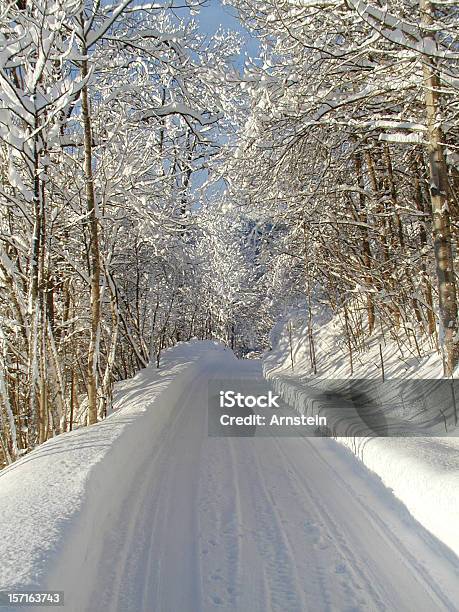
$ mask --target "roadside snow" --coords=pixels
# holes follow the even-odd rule
[[[386,487],[345,449],[329,439],[296,437],[214,437],[208,435],[209,381],[230,381],[246,396],[257,384],[265,385],[260,360],[236,360],[232,352],[212,342],[180,346],[166,353],[161,371],[148,367],[132,380],[120,385],[117,409],[105,422],[54,439],[0,474],[0,528],[4,538],[0,543],[0,589],[64,590],[65,612],[141,612],[186,610],[204,612],[265,612],[345,610],[434,610],[452,612],[459,597],[459,559],[416,521]]]
[[[376,334],[367,353],[362,354],[355,361],[354,376],[351,376],[349,361],[336,318],[323,319],[315,334],[315,341],[318,365],[317,377],[312,372],[309,359],[307,335],[307,323],[295,316],[291,323],[287,322],[273,331],[272,338],[274,349],[264,357],[264,374],[286,401],[300,413],[328,415],[331,426],[338,418],[340,406],[327,403],[318,393],[310,392],[317,384],[322,385],[328,380],[332,386],[338,381],[352,378],[371,379],[380,379],[379,363],[379,343],[383,346],[386,378],[404,379],[425,378],[433,379],[441,376],[441,363],[437,354],[433,350],[423,358],[405,354],[403,360],[399,348],[386,336],[385,340]],[[358,427],[351,421],[349,435],[336,437],[337,441],[351,450],[367,467],[380,476],[385,485],[403,502],[413,516],[428,530],[459,555],[459,438],[453,434],[449,437],[363,437],[358,435]]]
[[[132,379],[119,384],[116,399],[116,410],[104,421],[94,426],[67,433],[50,440],[22,459],[0,472],[0,590],[46,588],[44,582],[52,566],[58,563],[64,538],[75,525],[84,505],[87,517],[110,511],[110,491],[119,487],[120,483],[129,479],[132,472],[142,461],[142,454],[148,453],[157,442],[167,421],[170,406],[194,378],[198,365],[204,360],[215,361],[222,352],[227,360],[230,353],[217,343],[209,342],[184,343],[164,353],[161,370],[149,366]],[[147,418],[154,411],[154,430]],[[160,394],[162,401],[156,402]]]

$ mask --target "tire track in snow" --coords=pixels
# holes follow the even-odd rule
[[[318,496],[316,490],[310,486],[307,480],[297,466],[285,452],[281,444],[277,442],[286,462],[290,465],[292,474],[298,484],[306,490],[320,516],[326,519],[327,529],[333,533],[333,538],[346,559],[349,563],[354,573],[362,579],[365,592],[373,597],[378,610],[393,610],[410,612],[414,609],[425,609],[446,610],[453,612],[457,609],[443,594],[439,593],[433,580],[425,571],[419,573],[420,567],[416,560],[402,545],[389,529],[380,529],[381,521],[377,522],[376,526],[370,521],[363,521],[361,515],[365,516],[366,508],[354,495],[351,502],[357,502],[364,512],[359,514],[362,525],[368,524],[396,553],[393,557],[393,561],[399,563],[406,568],[406,575],[417,586],[422,582],[423,586],[421,597],[419,589],[410,589],[411,597],[403,597],[402,601],[393,590],[390,580],[386,580],[386,586],[381,582],[381,569],[392,575],[396,568],[390,563],[382,568],[374,562],[384,552],[379,546],[376,558],[368,557],[368,551],[361,545],[352,547],[345,534],[345,529],[338,525],[323,502]],[[308,450],[313,449],[317,461],[323,463],[327,466],[327,470],[332,468],[310,442],[306,439]],[[343,497],[349,496],[349,489],[344,489],[341,479],[334,469],[333,474],[338,478]],[[428,602],[425,596],[426,589],[430,596]],[[352,550],[358,550],[358,557]]]
[[[205,447],[202,470],[199,484],[200,488],[199,535],[202,570],[203,598],[207,599],[210,609],[236,609],[241,582],[241,573],[240,560],[241,552],[240,541],[242,536],[241,527],[242,522],[237,479],[231,445],[227,439],[214,440],[208,439]]]
[[[94,612],[96,601],[100,602],[98,609],[111,612],[137,612],[141,610],[148,610],[152,607],[146,602],[156,599],[151,596],[157,589],[160,593],[161,575],[161,560],[159,540],[154,537],[167,517],[167,507],[170,502],[170,483],[174,481],[170,459],[171,449],[177,439],[183,432],[182,420],[186,414],[187,404],[186,399],[200,383],[194,383],[179,399],[171,416],[170,424],[157,447],[141,466],[129,488],[123,505],[116,520],[117,530],[106,537],[106,545],[100,560],[99,572],[109,578],[102,593],[98,591],[89,597],[85,611]],[[155,588],[151,588],[154,581]]]
[[[273,504],[278,507],[281,516],[285,516],[284,523],[285,536],[289,540],[294,559],[303,577],[301,584],[309,609],[333,612],[338,609],[347,611],[362,609],[381,610],[385,607],[376,606],[374,600],[369,601],[361,586],[361,581],[355,580],[354,576],[345,571],[346,565],[346,556],[331,533],[324,518],[311,497],[308,490],[298,484],[294,473],[286,460],[280,444],[272,437],[276,452],[271,448],[264,460],[272,463],[273,478],[275,484],[282,479],[282,487],[278,490],[277,484],[270,485]]]
[[[427,570],[409,550],[386,522],[365,502],[359,494],[353,495],[353,501],[361,507],[364,513],[368,514],[382,537],[390,542],[396,549],[402,553],[402,557],[411,570],[416,570],[425,587],[444,605],[446,609],[452,612],[456,612],[457,608],[453,601],[445,595],[433,577]],[[320,459],[334,475],[336,484],[346,495],[350,490],[346,488],[340,475],[329,461],[324,457],[319,452],[313,444],[309,443],[309,446],[319,460]],[[456,588],[459,596],[459,587]],[[459,570],[459,564],[455,565]],[[366,469],[363,465],[361,469]]]
[[[298,573],[301,577],[300,583],[309,610],[314,611],[318,609],[324,612],[332,612],[337,609],[337,604],[342,605],[345,598],[345,593],[339,593],[339,597],[332,598],[331,594],[332,590],[339,592],[332,580],[334,574],[329,570],[335,566],[336,554],[330,559],[332,539],[328,533],[324,533],[323,521],[316,511],[309,498],[304,495],[304,490],[294,486],[290,478],[290,472],[277,448],[275,454],[271,447],[268,458],[264,458],[267,464],[271,466],[269,470],[269,477],[273,476],[274,482],[279,481],[278,473],[282,475],[282,486],[280,490],[276,484],[266,484],[274,507],[278,507],[278,515],[285,518],[281,519],[285,536],[289,542],[295,564],[298,568]]]
[[[163,495],[159,498],[157,493],[152,498],[150,507],[159,502],[160,506],[157,513],[158,520],[151,532],[151,545],[156,554],[150,554],[149,577],[144,589],[149,600],[147,610],[155,610],[167,612],[171,610],[202,609],[201,575],[200,558],[198,543],[198,484],[202,453],[203,435],[206,425],[205,412],[193,410],[190,398],[196,399],[203,387],[203,380],[198,377],[182,396],[180,401],[183,407],[174,437],[165,447],[167,457],[162,468],[166,485]],[[152,577],[156,577],[155,570],[155,558],[160,567],[154,587]]]
[[[126,490],[122,505],[109,511],[106,517],[104,525],[98,525],[100,531],[93,534],[95,547],[89,549],[84,560],[85,565],[93,565],[95,573],[104,578],[99,582],[90,582],[88,590],[82,589],[78,599],[73,602],[68,601],[66,605],[73,612],[94,612],[94,610],[119,610],[118,599],[127,599],[126,591],[122,586],[127,572],[128,560],[132,551],[132,542],[131,538],[135,536],[135,530],[138,518],[144,509],[149,492],[148,485],[139,478],[139,474],[148,473],[149,467],[155,464],[162,450],[162,445],[157,445],[148,459],[144,461],[128,488],[124,482],[120,482],[120,487],[126,486]],[[110,500],[106,499],[105,503],[109,506]],[[128,605],[124,610],[130,610]]]
[[[286,608],[290,612],[308,610],[302,589],[298,588],[300,581],[294,554],[285,535],[281,520],[265,481],[257,450],[259,440],[249,439],[246,442],[252,442],[250,460],[245,467],[245,474],[246,486],[249,491],[247,500],[253,507],[253,514],[254,538],[261,556],[264,561],[263,570],[265,574],[270,603],[269,609],[275,612],[285,612]]]
[[[371,597],[371,602],[364,602],[367,606],[371,605],[373,609],[383,611],[387,609],[383,599],[383,594],[378,593],[374,586],[374,577],[369,577],[359,564],[349,545],[338,526],[305,478],[299,476],[298,469],[286,453],[278,439],[274,438],[283,462],[287,467],[285,471],[289,476],[289,483],[297,489],[299,497],[308,500],[306,509],[308,513],[314,515],[314,520],[312,524],[322,535],[324,531],[331,536],[331,540],[337,554],[331,564],[334,568],[335,575],[344,575],[342,586],[353,598],[362,592]],[[330,567],[327,567],[327,575],[325,579],[328,585],[330,582]],[[352,574],[346,570],[346,562],[351,566]],[[322,559],[318,566],[323,568],[324,564]],[[364,601],[359,601],[357,605],[362,605]],[[330,611],[333,605],[330,599]],[[352,601],[348,604],[352,607]]]

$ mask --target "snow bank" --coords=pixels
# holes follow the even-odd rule
[[[91,559],[98,540],[98,532],[105,520],[122,501],[123,488],[120,484],[127,481],[141,466],[146,456],[157,443],[168,424],[170,409],[195,377],[197,370],[223,360],[233,359],[234,355],[217,342],[195,342],[181,344],[164,353],[161,370],[151,366],[143,370],[134,378],[119,385],[115,400],[117,410],[104,421],[93,426],[67,433],[50,440],[22,459],[0,472],[0,590],[47,588],[67,591],[77,587],[82,571],[91,571]],[[85,559],[85,569],[77,565],[80,559]],[[69,578],[74,584],[65,584]]]
[[[423,526],[459,555],[459,439],[455,437],[362,437],[357,434],[337,437],[337,441],[346,446],[370,469],[378,475]],[[310,368],[305,325],[297,319],[292,325],[286,322],[282,331],[276,330],[277,343],[272,351],[265,356],[263,366],[265,376],[270,379],[277,392],[301,414],[326,414],[334,417],[333,408],[318,394],[311,393],[310,384],[313,374]],[[336,379],[351,378],[345,354],[340,354],[340,339],[336,323],[332,319],[327,321],[315,336],[319,365],[318,377]],[[416,377],[408,365],[396,356],[397,348],[386,341],[386,375]],[[439,375],[438,358],[429,354],[417,367],[416,375],[432,378]],[[364,378],[365,374],[375,376],[374,354],[370,353],[362,355],[357,376]],[[290,336],[294,361],[293,371],[291,361]],[[350,434],[354,426],[351,419]]]
[[[351,374],[349,350],[343,332],[343,318],[338,315],[332,316],[330,312],[325,309],[314,314],[313,331],[317,368],[317,377],[329,379],[382,379],[381,354],[383,359],[385,378],[435,379],[443,376],[442,358],[431,340],[426,336],[416,339],[422,356],[420,358],[414,339],[397,343],[391,337],[391,331],[386,327],[381,330],[376,329],[370,337],[365,339],[364,352],[353,352],[353,370]],[[310,364],[308,336],[308,322],[304,310],[298,310],[276,325],[271,334],[271,344],[273,350],[268,357],[277,365],[283,363],[286,370],[291,369],[290,344],[288,326],[291,326],[292,342],[291,346],[295,372],[312,377],[315,376]]]

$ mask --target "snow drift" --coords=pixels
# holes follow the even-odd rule
[[[93,568],[91,562],[97,555],[104,522],[122,501],[122,485],[141,467],[147,453],[157,444],[168,422],[170,406],[191,382],[203,361],[218,362],[219,358],[229,359],[234,356],[217,343],[208,341],[182,344],[164,353],[161,370],[149,366],[132,379],[119,384],[115,398],[116,410],[102,423],[61,435],[50,440],[0,473],[0,560],[0,589],[6,590],[58,588],[70,594]]]
[[[340,435],[336,439],[348,448],[370,469],[378,475],[382,480],[406,506],[412,515],[428,530],[459,555],[459,441],[457,437],[380,437],[358,436],[357,417],[349,428],[349,435]],[[291,322],[277,327],[272,335],[273,350],[264,357],[264,373],[284,399],[299,412],[305,414],[317,413],[331,416],[329,423],[338,418],[339,410],[333,411],[333,406],[321,401],[319,393],[311,393],[310,382],[314,377],[310,367],[307,343],[307,324],[297,317]],[[315,333],[316,350],[318,357],[319,370],[315,381],[351,378],[346,353],[340,350],[341,340],[336,322],[329,318]],[[431,354],[421,360],[407,364],[397,357],[397,347],[385,341],[386,375],[390,377],[420,377],[433,378],[439,376],[438,357]],[[379,339],[375,338],[374,345],[364,357],[354,375],[363,378],[380,376],[375,365]],[[292,370],[292,353],[294,364]]]

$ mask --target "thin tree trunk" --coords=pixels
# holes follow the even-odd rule
[[[360,212],[359,210],[360,221],[366,225],[368,222],[368,218],[366,208],[365,196],[363,192],[365,186],[364,181],[362,167],[362,156],[359,151],[355,157],[356,170],[358,183],[360,189],[359,202]],[[368,228],[362,227],[362,241],[363,255],[365,268],[367,272],[365,280],[369,291],[373,284],[371,258],[372,258]],[[375,323],[375,311],[372,294],[368,291],[367,298],[368,332],[371,336]]]
[[[403,252],[404,244],[403,228],[399,214],[397,210],[397,196],[393,171],[393,167],[389,147],[387,143],[384,144],[384,156],[386,168],[386,173],[387,189],[391,204],[392,210],[395,220],[400,247]]]
[[[439,96],[440,83],[434,59],[426,56],[423,60],[423,71],[425,83],[425,98],[428,135],[428,143],[427,148],[429,156],[430,184],[430,193],[432,206],[433,226],[433,231],[439,300],[440,320],[443,332],[445,356],[445,374],[449,377],[453,372],[458,362],[459,350],[459,344],[457,339],[458,321],[457,293],[455,284],[451,235],[450,218],[448,204],[448,181],[446,161],[444,151],[444,135],[440,124],[441,108]],[[421,22],[425,29],[425,41],[430,40],[435,48],[435,40],[428,28],[433,24],[431,3],[426,0],[420,0]]]
[[[428,273],[424,254],[421,262],[422,280],[424,287],[425,298],[427,306],[427,312],[428,332],[430,336],[435,336],[436,344],[438,345],[435,320],[431,282]],[[422,155],[417,151],[413,157],[414,187],[414,196],[417,210],[423,214],[427,212],[424,205],[424,199],[421,185],[421,181],[418,167],[422,168]],[[423,254],[428,243],[425,218],[420,221],[420,230],[419,234],[420,246],[420,250]]]
[[[85,183],[90,241],[89,257],[90,261],[90,338],[88,350],[87,371],[88,406],[88,424],[97,423],[97,375],[98,349],[100,329],[101,306],[100,301],[100,268],[98,222],[94,188],[94,182],[92,164],[92,133],[88,89],[87,82],[82,90],[81,102],[84,133],[84,161]],[[81,72],[83,79],[87,79],[88,73],[87,49],[84,42],[82,48],[83,59],[81,65]]]
[[[306,222],[303,220],[303,225],[304,247],[305,251],[304,255],[305,259],[306,294],[307,295],[308,317],[308,336],[309,352],[311,368],[313,369],[314,374],[317,374],[317,366],[313,330],[313,318],[311,292],[311,281],[309,271],[309,262],[308,247],[306,226]]]

